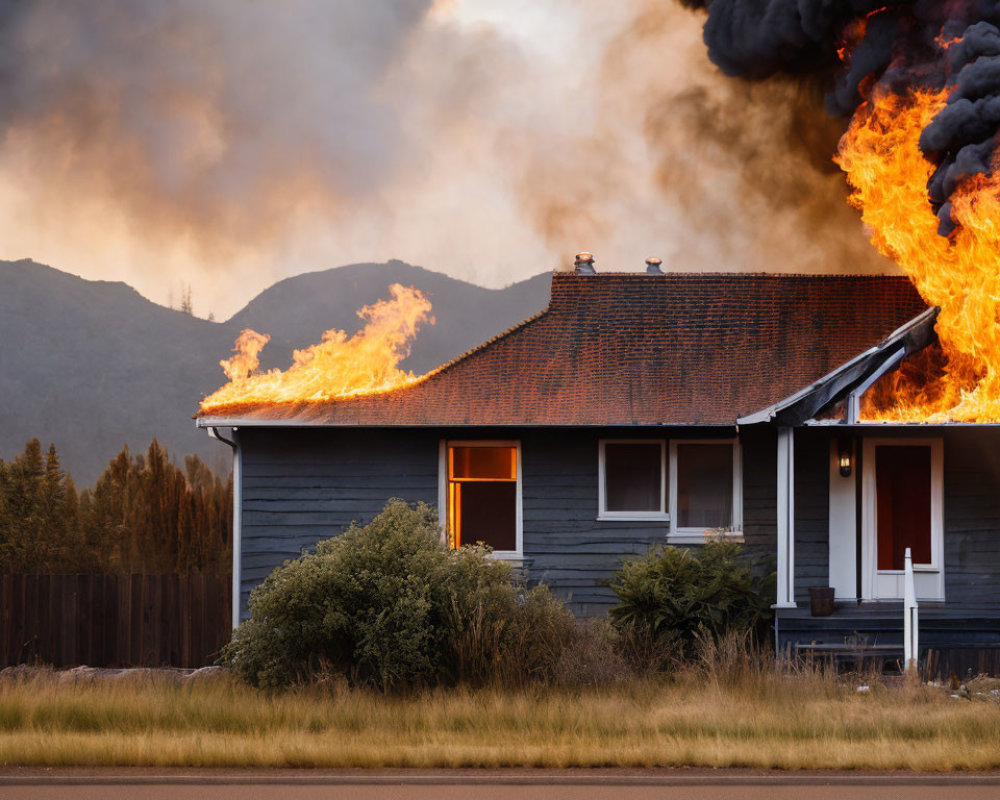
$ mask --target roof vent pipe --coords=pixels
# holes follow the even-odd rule
[[[653,256],[655,257],[650,257],[645,260],[646,266],[646,273],[652,275],[663,274],[661,267],[662,262],[660,258]]]
[[[580,275],[592,275],[596,274],[594,267],[594,256],[588,252],[582,252],[575,255],[575,274]]]

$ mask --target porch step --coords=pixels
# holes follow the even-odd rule
[[[868,664],[874,664],[882,669],[897,667],[904,657],[903,645],[889,644],[867,645],[847,642],[841,643],[809,643],[799,642],[794,645],[793,651],[795,655],[810,658],[831,660],[839,667],[850,665],[857,670]]]

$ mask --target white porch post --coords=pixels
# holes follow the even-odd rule
[[[775,608],[796,608],[794,586],[794,428],[782,427],[778,429],[777,452],[777,587]]]

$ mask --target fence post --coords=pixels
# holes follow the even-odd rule
[[[915,594],[914,577],[910,547],[906,548],[904,558],[904,671],[908,674],[917,674],[919,624],[918,617],[918,606]]]

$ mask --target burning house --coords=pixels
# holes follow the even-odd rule
[[[806,81],[827,87],[826,109],[846,119],[836,158],[876,247],[899,266],[906,277],[662,273],[654,262],[646,274],[601,274],[583,257],[574,273],[555,273],[548,309],[422,379],[397,371],[398,356],[369,379],[327,388],[310,377],[322,354],[303,352],[293,375],[252,376],[254,338],[230,361],[232,385],[204,403],[197,423],[213,432],[228,427],[235,454],[238,544],[235,566],[237,617],[246,611],[246,593],[273,567],[353,520],[371,517],[389,496],[435,503],[451,544],[483,540],[562,596],[581,614],[600,613],[612,599],[604,582],[621,561],[656,544],[695,546],[711,533],[739,538],[752,553],[776,556],[778,579],[776,634],[779,645],[839,646],[854,639],[893,649],[903,641],[903,597],[912,593],[920,605],[922,649],[1000,648],[1000,462],[996,429],[1000,411],[1000,3],[989,0],[840,0],[684,1],[707,12],[704,37],[712,60],[727,74],[754,80]],[[832,588],[836,601],[829,616],[813,616],[804,604],[811,587]],[[335,334],[330,346],[355,345]]]
[[[523,569],[529,580],[546,583],[580,614],[601,614],[614,599],[605,582],[624,560],[662,544],[695,546],[713,534],[733,537],[758,556],[776,556],[779,576],[777,628],[780,642],[840,641],[861,631],[884,643],[902,640],[902,553],[909,546],[917,564],[917,593],[925,607],[923,641],[927,647],[955,646],[955,616],[963,618],[960,635],[971,635],[972,608],[979,608],[982,639],[1000,620],[999,549],[1000,501],[984,464],[992,463],[990,440],[972,426],[934,427],[864,421],[867,395],[905,360],[933,345],[935,315],[905,277],[706,274],[596,273],[588,260],[573,273],[553,273],[550,303],[544,311],[421,379],[403,375],[398,389],[320,399],[307,395],[232,403],[240,378],[200,412],[197,423],[234,444],[237,536],[235,579],[242,617],[249,591],[275,567],[356,520],[372,518],[390,496],[431,503],[440,509],[444,535],[453,546],[482,540]],[[833,616],[811,617],[807,602],[809,586],[833,586],[839,604]]]

